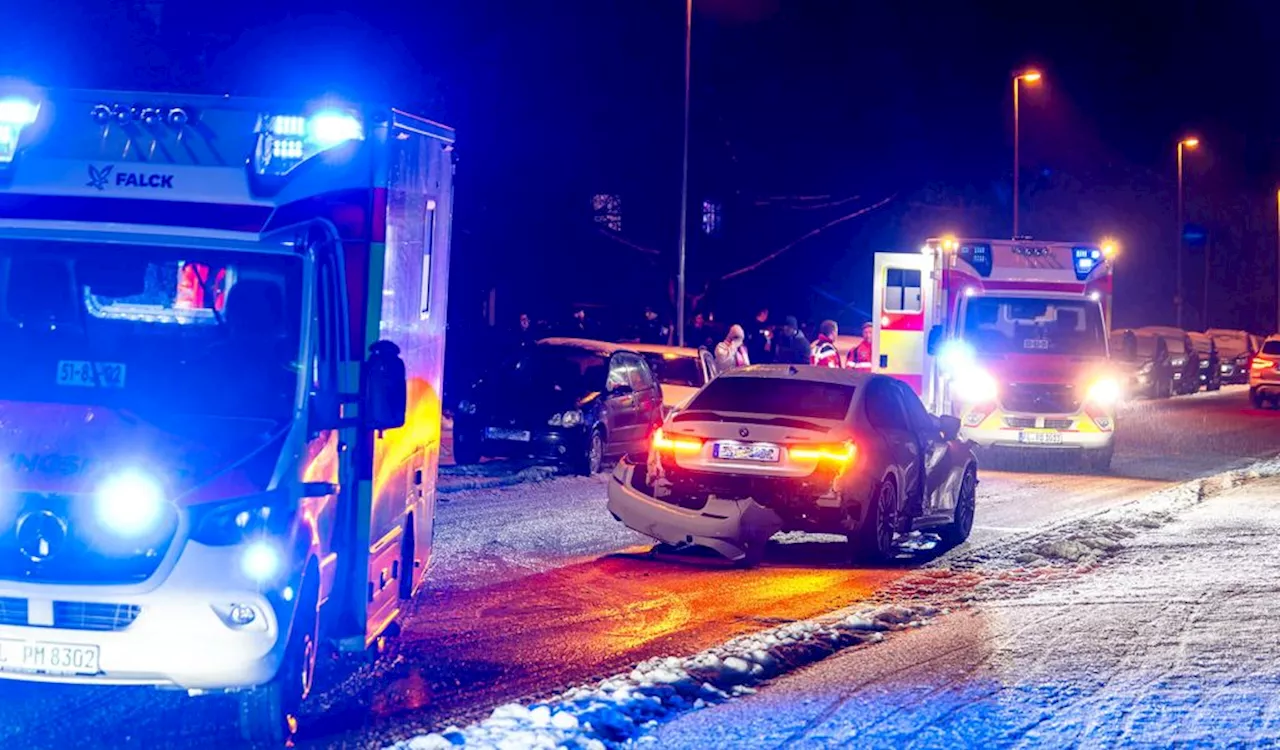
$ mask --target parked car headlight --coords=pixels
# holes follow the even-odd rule
[[[470,415],[474,415],[477,411],[477,407],[475,403],[465,399],[459,402],[458,408],[458,412]]]
[[[1186,359],[1185,357],[1176,357],[1171,360],[1172,366],[1177,367],[1181,367],[1185,365]]]
[[[1089,388],[1087,392],[1088,401],[1093,404],[1106,407],[1112,406],[1118,402],[1122,396],[1122,389],[1118,381],[1110,377],[1102,377],[1095,381]]]
[[[952,387],[954,395],[964,402],[976,403],[992,400],[997,396],[998,386],[994,377],[979,367],[974,366],[963,369],[952,376]]]
[[[548,419],[548,426],[571,428],[579,425],[583,423],[583,413],[579,410],[572,410],[555,414]]]
[[[1149,361],[1142,365],[1139,371],[1142,374],[1147,374],[1151,373],[1154,368],[1154,362]]]

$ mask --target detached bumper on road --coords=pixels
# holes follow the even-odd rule
[[[782,528],[783,522],[776,513],[750,499],[728,500],[712,497],[699,509],[686,508],[662,501],[649,494],[643,483],[645,468],[624,460],[616,467],[608,487],[608,510],[624,525],[655,540],[677,547],[704,546],[735,562],[746,556],[745,545],[748,540],[767,539]]]
[[[0,679],[109,685],[148,685],[195,690],[216,690],[252,687],[269,681],[277,672],[285,649],[280,624],[286,618],[258,588],[240,575],[239,547],[210,547],[188,542],[175,564],[157,587],[154,581],[131,587],[74,586],[35,586],[0,581]],[[232,621],[232,608],[254,610],[253,621],[239,626]]]

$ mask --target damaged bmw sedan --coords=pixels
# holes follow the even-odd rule
[[[844,369],[785,366],[753,366],[725,373],[702,389],[683,411],[672,416],[654,433],[647,456],[632,456],[618,465],[608,489],[610,513],[630,528],[676,548],[707,547],[742,565],[759,564],[770,537],[783,530],[846,535],[854,559],[880,563],[897,555],[899,538],[915,530],[934,532],[946,547],[965,541],[973,527],[978,465],[969,444],[956,438],[961,424],[953,417],[932,417],[907,384],[889,377]]]

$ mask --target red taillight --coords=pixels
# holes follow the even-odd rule
[[[822,444],[816,445],[794,446],[789,449],[790,458],[803,461],[828,461],[843,465],[847,464],[853,461],[857,453],[857,447],[852,441],[840,444]]]
[[[658,428],[653,434],[652,445],[653,449],[660,452],[681,453],[696,453],[702,451],[703,443],[700,439],[684,437],[669,437],[665,435],[662,429]]]

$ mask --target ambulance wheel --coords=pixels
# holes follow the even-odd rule
[[[319,638],[319,614],[317,610],[318,592],[314,583],[314,576],[308,576],[307,593],[299,602],[285,655],[277,674],[269,683],[239,694],[239,723],[242,739],[251,743],[269,743],[278,746],[290,741],[297,730],[299,709],[312,688],[315,678]]]
[[[977,480],[976,471],[971,465],[965,473],[956,498],[956,504],[952,522],[939,530],[939,536],[944,547],[948,549],[955,547],[965,542],[971,533],[974,521],[976,508],[976,494]]]
[[[1087,452],[1085,458],[1088,467],[1091,471],[1102,473],[1109,471],[1114,455],[1114,446],[1109,446],[1106,448]]]

